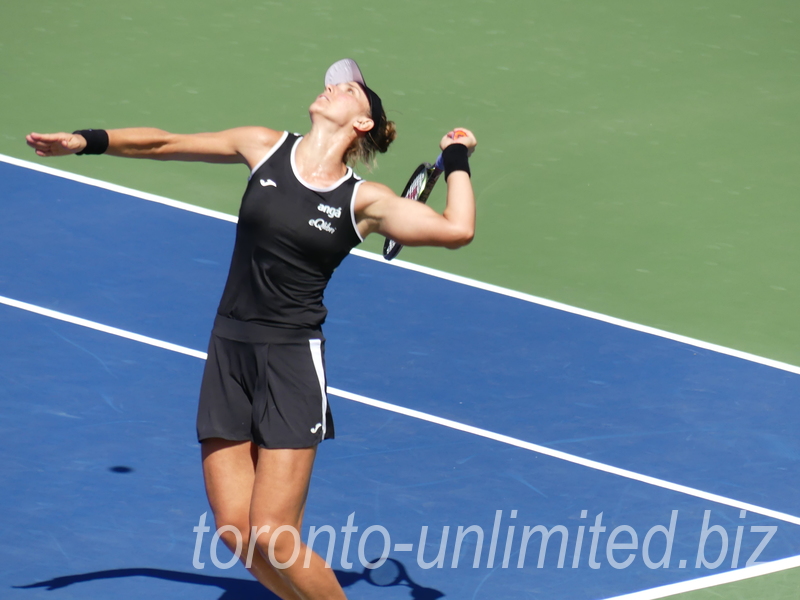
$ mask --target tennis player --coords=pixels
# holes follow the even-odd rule
[[[407,246],[431,245],[458,249],[473,240],[476,211],[467,158],[477,144],[474,134],[464,129],[451,131],[441,139],[447,186],[447,206],[441,215],[422,203],[396,196],[387,186],[361,180],[348,165],[359,161],[371,165],[377,153],[385,153],[396,135],[394,123],[387,120],[380,98],[366,84],[356,63],[348,58],[333,64],[326,73],[324,90],[310,106],[311,129],[305,137],[261,127],[243,127],[219,132],[181,135],[150,128],[138,128],[27,135],[27,143],[42,157],[76,154],[108,154],[122,157],[246,164],[251,171],[240,209],[232,262],[213,327],[200,394],[197,424],[207,494],[218,528],[229,526],[221,538],[262,584],[284,600],[340,599],[346,597],[329,565],[300,541],[299,534],[318,443],[335,435],[327,399],[322,326],[327,314],[322,295],[335,268],[368,234],[379,233]],[[241,546],[232,527],[241,533]]]

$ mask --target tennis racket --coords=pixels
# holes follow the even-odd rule
[[[440,154],[434,164],[427,163],[423,163],[418,166],[408,181],[401,195],[402,197],[411,199],[422,203],[426,203],[431,192],[441,174],[444,170],[442,158],[442,154]],[[388,238],[386,238],[383,249],[383,256],[387,261],[395,258],[404,246]],[[453,138],[455,140],[468,135],[462,131],[455,131]]]

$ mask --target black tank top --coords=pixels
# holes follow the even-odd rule
[[[302,136],[285,132],[280,140],[253,170],[241,203],[231,267],[218,310],[219,317],[274,328],[306,330],[318,330],[326,318],[327,311],[323,304],[323,293],[333,272],[353,247],[363,241],[356,227],[354,208],[355,193],[362,181],[348,166],[345,176],[328,188],[318,188],[302,180],[295,165],[295,150]]]

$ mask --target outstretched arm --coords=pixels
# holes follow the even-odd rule
[[[370,233],[379,233],[405,246],[441,246],[453,249],[466,245],[473,240],[475,227],[475,201],[470,176],[466,171],[455,170],[447,178],[447,200],[445,209],[441,215],[425,204],[398,196],[387,187],[378,183],[366,182],[359,188],[356,204],[357,219],[363,237]],[[452,131],[441,140],[440,146],[443,150],[452,144],[463,144],[471,154],[478,142],[469,130],[459,129],[468,135],[454,142]]]
[[[244,163],[254,166],[281,136],[280,132],[261,127],[241,127],[214,133],[176,134],[153,128],[132,128],[107,130],[109,142],[108,148],[104,153],[114,156],[163,160],[198,161],[214,163]],[[62,132],[47,134],[31,133],[26,138],[27,143],[39,156],[46,157],[75,154],[85,149],[87,142],[83,135]]]

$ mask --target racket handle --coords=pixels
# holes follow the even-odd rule
[[[444,171],[443,159],[443,155],[441,152],[435,162],[435,168],[440,171]],[[463,137],[467,137],[467,134],[460,130],[455,130],[453,137],[453,141]]]

